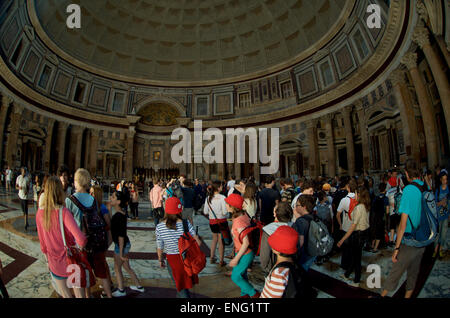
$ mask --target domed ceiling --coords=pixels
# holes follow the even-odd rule
[[[149,83],[166,85],[172,83],[191,85],[205,85],[209,80],[215,83],[227,83],[266,75],[293,65],[314,53],[334,37],[350,14],[354,6],[355,0],[170,0],[75,0],[82,8],[81,29],[70,30],[64,25],[68,16],[66,9],[73,0],[34,0],[34,8],[41,27],[48,38],[43,40],[53,42],[70,62],[91,72],[128,82]]]

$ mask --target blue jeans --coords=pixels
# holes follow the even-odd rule
[[[178,292],[177,290],[176,298],[191,298],[189,289],[185,289]],[[170,265],[167,261],[167,268],[170,276],[174,282],[175,284],[175,282]]]
[[[238,265],[233,268],[231,277],[233,282],[241,289],[241,296],[249,295],[251,297],[255,295],[257,291],[253,287],[248,281],[247,270],[251,264],[255,256],[254,252],[252,250],[251,252],[241,257],[238,263]]]
[[[306,271],[310,270],[309,269],[316,259],[315,255],[314,257],[312,257],[309,259],[304,263],[302,265],[305,270]]]

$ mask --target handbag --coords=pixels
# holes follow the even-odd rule
[[[228,224],[228,222],[225,218],[224,221],[224,222],[219,223],[219,228],[221,232],[222,239],[224,243],[224,245],[228,246],[231,245],[232,241],[231,234]],[[211,211],[216,219],[218,219],[209,202],[206,200]]]
[[[62,206],[59,211],[59,219],[61,232],[64,245],[66,252],[67,267],[68,271],[67,272],[73,268],[75,269],[68,278],[68,286],[71,285],[76,288],[88,288],[95,285],[96,281],[91,267],[88,261],[87,255],[86,251],[80,249],[76,246],[68,247],[66,242],[63,220]],[[74,282],[71,281],[74,274]]]

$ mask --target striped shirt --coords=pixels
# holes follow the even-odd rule
[[[177,222],[176,226],[177,230],[169,229],[163,221],[157,225],[156,230],[156,234],[157,248],[163,250],[167,254],[171,255],[175,254],[179,254],[178,243],[179,238],[183,235],[183,222]],[[196,234],[191,224],[188,220],[188,229],[190,234],[194,237]]]
[[[289,268],[279,267],[272,271],[270,275],[266,279],[263,291],[262,292],[260,298],[282,298],[283,294],[288,283],[289,273]]]

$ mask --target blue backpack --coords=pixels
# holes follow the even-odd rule
[[[420,221],[418,227],[414,227],[409,215],[408,218],[412,228],[412,233],[404,233],[403,243],[408,246],[417,247],[424,247],[429,245],[433,243],[437,237],[438,231],[438,218],[435,199],[433,192],[429,190],[426,184],[422,186],[414,182],[410,184],[416,186],[420,190],[422,195],[421,204],[422,205],[421,212]]]

